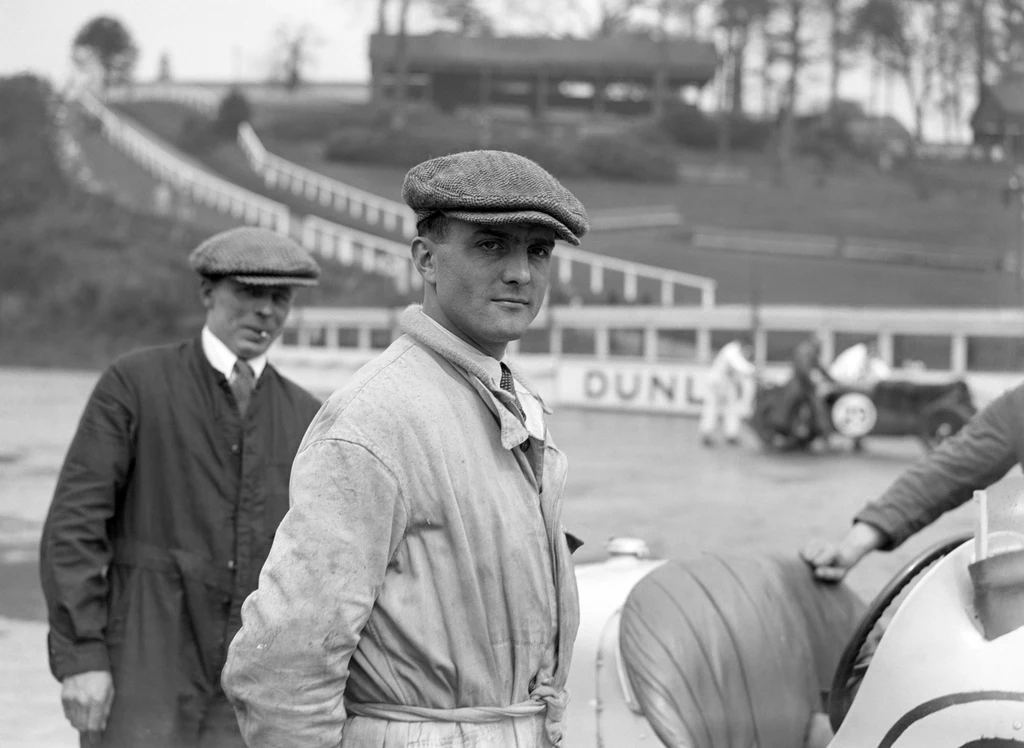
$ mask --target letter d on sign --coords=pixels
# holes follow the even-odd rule
[[[595,370],[588,370],[584,376],[584,392],[587,399],[599,399],[603,397],[607,391],[608,387],[608,381],[606,376],[603,372]]]

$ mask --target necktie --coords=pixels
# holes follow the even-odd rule
[[[525,413],[515,391],[513,379],[510,369],[503,363],[501,363],[501,372],[500,387],[507,392],[511,394],[514,404],[519,415],[525,419]]]
[[[234,365],[230,384],[240,415],[244,416],[248,407],[255,384],[255,373],[249,364],[239,358]]]

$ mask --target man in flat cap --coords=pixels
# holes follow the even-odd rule
[[[207,321],[200,334],[186,342],[136,351],[117,360],[101,377],[88,402],[60,474],[41,541],[41,576],[50,619],[49,654],[52,673],[61,681],[65,715],[82,736],[82,744],[118,748],[244,747],[233,710],[218,685],[229,642],[240,625],[240,605],[255,587],[278,524],[287,510],[290,467],[302,437],[320,405],[314,397],[279,374],[267,361],[267,349],[280,334],[292,302],[293,287],[315,284],[320,270],[307,253],[289,239],[264,229],[238,228],[210,237],[190,255],[190,264],[199,274]]]
[[[562,745],[565,685],[580,614],[571,553],[579,542],[563,531],[560,518],[567,463],[544,425],[548,409],[505,354],[507,344],[520,338],[537,315],[545,295],[556,238],[576,245],[588,227],[584,207],[546,171],[528,159],[506,152],[475,151],[435,159],[416,166],[406,176],[402,195],[420,219],[411,257],[424,280],[424,305],[410,307],[401,316],[402,336],[333,395],[311,425],[293,465],[290,510],[283,521],[255,593],[243,605],[243,627],[232,644],[222,680],[250,748],[301,746],[305,748],[431,746],[496,748]]]

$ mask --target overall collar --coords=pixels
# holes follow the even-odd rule
[[[501,439],[503,447],[510,449],[517,447],[530,436],[525,424],[511,412],[512,399],[510,394],[500,388],[500,383],[489,370],[489,364],[480,357],[489,358],[501,372],[499,362],[474,349],[467,351],[471,346],[441,326],[422,311],[422,305],[414,304],[403,311],[399,320],[401,329],[414,340],[439,355],[464,373],[498,417],[501,428]],[[515,363],[504,361],[526,392],[540,404],[544,413],[548,414],[552,412]],[[484,393],[491,395],[485,398]]]

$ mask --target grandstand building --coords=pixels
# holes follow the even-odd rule
[[[692,39],[670,39],[663,43],[643,37],[625,35],[599,39],[560,39],[540,37],[470,37],[444,33],[404,37],[405,70],[410,97],[430,101],[446,112],[460,107],[515,106],[528,108],[538,118],[551,108],[585,109],[595,113],[644,114],[652,110],[654,94],[660,82],[672,97],[688,89],[698,91],[714,77],[719,59],[713,44]],[[393,91],[399,47],[403,40],[399,36],[374,34],[370,41],[371,76],[375,87],[386,99]]]

